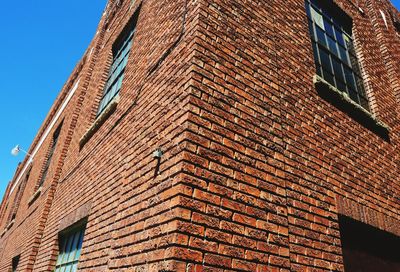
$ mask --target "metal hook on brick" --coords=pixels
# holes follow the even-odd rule
[[[161,147],[157,148],[153,153],[153,158],[157,159],[157,163],[154,174],[154,179],[159,173],[160,175],[160,169],[161,159],[163,155],[163,151],[162,151]]]

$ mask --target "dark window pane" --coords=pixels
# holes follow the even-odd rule
[[[16,272],[17,271],[19,262],[20,256],[17,256],[13,258],[12,261],[12,272]]]
[[[335,86],[334,78],[332,74],[331,74],[327,71],[324,69],[323,70],[323,78],[332,85]]]
[[[332,20],[332,17],[329,11],[325,9],[323,9],[322,12],[326,18],[329,18],[327,19]]]
[[[339,56],[342,61],[348,65],[350,65],[349,59],[347,55],[347,51],[342,46],[338,46],[340,54],[339,55],[341,56]]]
[[[336,40],[335,42],[332,38],[328,37],[327,36],[330,51],[337,56],[339,56],[337,47]]]
[[[327,44],[324,31],[320,28],[317,26],[316,25],[317,39],[321,44],[322,44],[326,46],[327,46]]]
[[[337,89],[341,91],[346,93],[346,85],[342,82],[338,80],[336,80],[336,85]]]
[[[355,91],[351,90],[350,89],[349,94],[351,99],[356,102],[359,103],[359,100],[358,95]]]
[[[319,62],[319,58],[318,53],[317,44],[313,42],[312,44],[313,48],[313,53],[315,62],[317,63]]]
[[[344,47],[346,46],[345,41],[344,41],[342,32],[337,29],[337,27],[335,27],[335,33],[336,39],[339,44]]]
[[[343,82],[345,82],[345,80],[343,74],[342,66],[340,62],[339,62],[334,58],[332,58],[332,62],[335,76],[336,78]]]
[[[317,64],[316,67],[316,71],[318,75],[322,77],[323,76],[321,66]]]
[[[321,64],[321,66],[330,73],[332,74],[333,73],[332,70],[330,61],[330,57],[329,57],[328,53],[326,53],[324,49],[323,50],[320,46],[318,47],[319,49]]]
[[[77,248],[79,240],[80,232],[77,232],[72,239],[73,241],[71,248],[71,250],[68,257],[68,262],[73,262],[75,261],[76,253]]]
[[[59,253],[56,264],[56,271],[76,271],[77,265],[81,254],[82,242],[84,234],[85,225],[81,225],[83,226],[73,228],[60,236],[60,242]]]
[[[334,38],[335,36],[334,37],[334,32],[332,24],[325,19],[324,20],[324,25],[326,33],[330,36]]]
[[[51,146],[48,154],[46,163],[45,164],[44,169],[40,178],[38,186],[41,187],[46,179],[49,168],[51,164],[52,158],[54,154],[54,152],[56,148],[59,136],[61,130],[62,124],[56,129],[56,130],[53,135],[53,138]]]
[[[349,88],[350,87],[353,91],[357,91],[356,85],[353,73],[351,70],[345,67],[344,72],[345,72],[346,82]]]
[[[62,263],[66,263],[68,260],[69,253],[71,252],[72,241],[73,243],[72,239],[67,239],[67,242],[66,249],[64,253],[64,255],[62,259]]]
[[[310,10],[310,6],[308,2],[306,2],[306,11],[308,18],[311,18]]]

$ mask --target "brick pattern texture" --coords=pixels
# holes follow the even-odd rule
[[[0,271],[10,271],[13,257],[20,256],[18,271],[53,271],[57,259],[59,233],[83,218],[87,218],[87,225],[78,269],[84,271],[226,272],[235,271],[344,271],[338,216],[343,215],[400,236],[400,152],[399,148],[400,110],[400,34],[391,20],[400,15],[388,0],[334,0],[353,20],[353,32],[372,114],[390,128],[389,139],[381,137],[320,97],[313,82],[315,71],[304,0],[241,1],[237,0],[115,0],[108,3],[91,44],[65,84],[30,148],[30,153],[40,145],[32,163],[28,158],[21,163],[8,187],[0,206]],[[102,123],[96,123],[97,110],[112,61],[112,46],[131,17],[138,12],[139,16],[134,40],[117,106]],[[62,129],[44,184],[39,187],[52,142],[52,135],[61,123]],[[51,126],[71,90],[75,91],[62,113]],[[160,160],[154,157],[153,152],[159,148],[164,152]],[[386,15],[387,27],[380,12]]]

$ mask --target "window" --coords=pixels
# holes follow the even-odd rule
[[[18,267],[20,256],[17,256],[13,258],[12,261],[12,272],[16,272]]]
[[[400,253],[399,249],[400,245],[400,237],[355,220],[345,216],[339,215],[339,224],[343,257],[345,272],[361,271],[365,272],[388,271],[400,271]]]
[[[30,176],[31,171],[32,167],[30,167],[26,174],[24,179],[20,184],[17,191],[15,200],[12,211],[8,220],[8,222],[10,222],[15,219],[16,215],[18,211],[25,188]]]
[[[99,116],[107,107],[115,97],[119,94],[124,76],[125,69],[127,64],[133,41],[133,37],[135,32],[138,14],[137,15],[137,11],[128,24],[117,39],[113,46],[112,52],[113,54],[113,61],[111,65],[108,77],[99,106],[97,116]]]
[[[400,34],[400,21],[397,16],[393,13],[391,13],[391,17],[393,22],[393,24],[398,35]]]
[[[7,213],[8,209],[9,202],[7,200],[9,199],[4,199],[3,202],[6,201],[7,201],[5,205],[5,207],[2,211],[0,218],[0,220],[4,218],[2,217],[5,217]]]
[[[306,0],[306,9],[309,21],[309,29],[311,36],[316,67],[318,75],[337,89],[350,97],[355,102],[360,105],[365,109],[369,111],[369,106],[364,87],[357,58],[354,47],[352,35],[352,19],[331,1],[313,0]]]
[[[77,271],[78,262],[81,254],[82,244],[84,236],[85,228],[85,223],[80,223],[77,225],[72,227],[60,234],[59,239],[59,253],[56,264],[55,272],[65,272],[63,271],[73,272]]]
[[[54,133],[51,145],[47,159],[41,178],[38,185],[41,187],[46,179],[47,173],[49,169],[53,155],[57,145],[58,140],[62,125],[62,123],[61,123]]]
[[[400,22],[396,21],[394,24],[398,35],[399,33],[400,35]]]

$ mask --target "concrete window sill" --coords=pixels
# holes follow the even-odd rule
[[[39,187],[37,190],[32,196],[29,200],[28,203],[29,206],[33,204],[38,197],[40,196],[42,189],[42,187]]]
[[[14,225],[15,221],[16,220],[13,220],[7,225],[6,230],[12,229],[10,228]]]
[[[337,108],[347,114],[356,121],[373,132],[387,141],[390,141],[389,136],[390,130],[388,126],[377,118],[377,117],[352,100],[346,93],[342,92],[319,76],[318,75],[314,75],[313,81],[317,91],[322,98],[329,102]]]
[[[3,232],[1,233],[0,237],[3,237],[7,231],[11,229],[15,222],[15,220],[12,220],[5,228]]]
[[[90,128],[87,131],[82,137],[80,140],[79,144],[81,150],[83,147],[105,122],[112,114],[116,109],[120,99],[118,94],[97,118]]]
[[[11,229],[15,222],[14,218],[13,221],[12,219],[10,223],[8,223],[8,224],[3,231],[0,236],[1,237],[3,237],[9,229]]]

